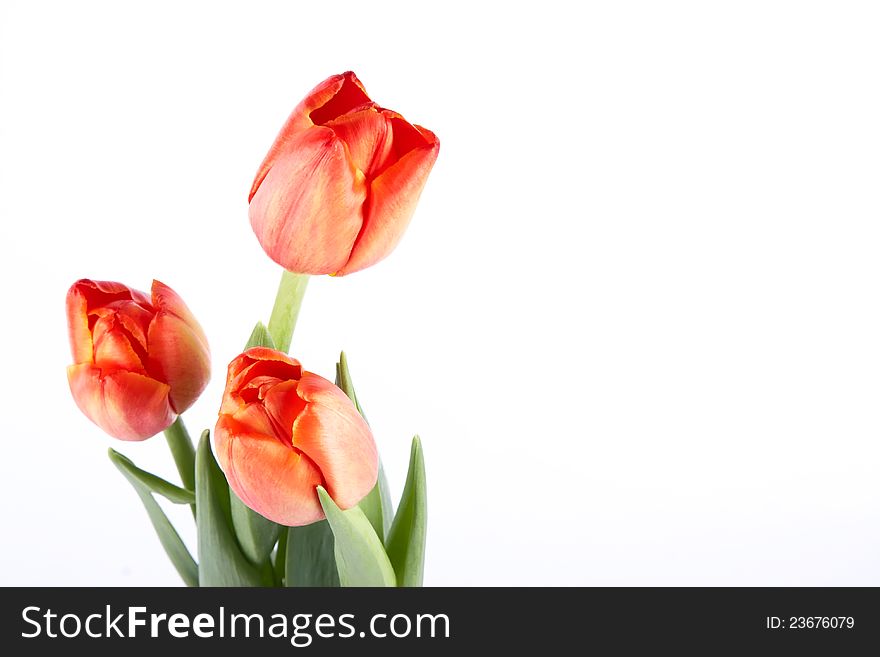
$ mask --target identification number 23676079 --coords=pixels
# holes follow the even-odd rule
[[[855,624],[854,618],[850,616],[794,616],[788,617],[766,616],[766,629],[829,629],[833,630],[838,629],[853,629]]]

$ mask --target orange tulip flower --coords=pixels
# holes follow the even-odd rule
[[[178,415],[191,406],[206,386],[210,376],[210,354],[206,338],[200,326],[178,295],[164,284],[154,280],[150,296],[119,283],[82,279],[73,284],[68,293],[66,303],[70,341],[74,364],[68,367],[68,381],[75,401],[85,415],[110,435],[123,440],[143,440],[170,426]]]
[[[360,80],[351,72],[332,76],[316,87],[292,112],[258,171],[249,195],[251,224],[264,250],[277,263],[294,273],[343,275],[369,267],[389,255],[403,236],[439,150],[439,139],[429,130],[407,122],[400,114],[380,107],[369,98]]]
[[[370,429],[346,394],[326,379],[304,370],[299,362],[276,350],[255,346],[237,357],[229,364],[226,387],[214,435],[217,457],[231,487],[244,503],[270,520],[289,526],[307,525],[324,517],[316,490],[317,485],[322,485],[341,508],[349,508],[357,504],[375,485],[378,475],[378,453]]]

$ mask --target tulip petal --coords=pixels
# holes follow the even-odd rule
[[[182,413],[194,403],[206,386],[210,377],[210,355],[202,338],[193,331],[190,325],[175,315],[159,311],[150,326],[148,333],[148,349],[152,365],[158,370],[157,374],[170,385],[170,401],[177,414]]]
[[[81,411],[108,434],[122,440],[136,441],[147,439],[171,425],[176,416],[169,402],[169,386],[146,376],[130,372],[118,371],[103,373],[101,369],[90,364],[79,364],[68,367],[68,379],[72,394]]]
[[[304,372],[297,388],[297,393],[308,404],[295,420],[292,433],[294,446],[302,450],[318,467],[326,483],[325,487],[339,506],[345,510],[355,505],[376,485],[378,473],[378,454],[370,429],[345,393],[327,380],[309,372]]]
[[[102,295],[108,297],[133,298],[133,289],[123,284],[113,281],[97,281],[89,279],[90,287],[95,290],[96,294]],[[107,303],[110,299],[102,299],[102,303]]]
[[[260,404],[251,403],[243,405],[236,412],[227,415],[236,423],[242,427],[246,427],[247,432],[256,435],[264,436],[267,439],[276,438],[280,443],[290,444],[289,441],[283,439],[277,435],[276,426],[264,407]]]
[[[69,290],[66,299],[66,308],[71,350],[74,363],[93,363],[93,346],[88,315],[88,303],[86,297],[80,287],[80,282],[76,282]]]
[[[115,310],[115,315],[124,329],[129,333],[132,341],[132,347],[140,354],[145,354],[147,347],[147,332],[155,313],[152,307],[144,307],[134,301],[109,303],[108,308]]]
[[[218,458],[231,487],[245,504],[265,517],[278,523],[289,526],[299,526],[312,523],[324,517],[315,488],[323,483],[320,472],[310,460],[296,450],[277,441],[241,431],[229,418],[221,416],[214,431]]]
[[[264,347],[253,347],[246,350],[239,358],[248,361],[248,365],[255,361],[274,361],[294,366],[297,368],[301,368],[300,362],[286,354],[275,349]]]
[[[347,145],[352,163],[370,180],[372,172],[382,167],[392,151],[393,139],[393,132],[388,120],[374,108],[367,108],[363,110],[345,114],[325,124]]]
[[[159,281],[154,280],[151,289],[152,301],[156,314],[149,326],[147,337],[150,364],[158,369],[157,375],[171,386],[170,403],[177,413],[182,413],[194,403],[206,386],[210,377],[210,352],[207,339],[202,328],[178,294]]]
[[[279,158],[292,152],[296,147],[296,139],[299,134],[315,125],[319,125],[365,103],[370,101],[361,83],[351,71],[341,74],[333,75],[315,87],[294,109],[285,123],[261,165],[252,184],[248,199],[249,204],[269,171]]]
[[[250,363],[231,379],[233,387],[239,394],[247,396],[245,391],[252,390],[251,396],[264,386],[290,379],[298,379],[301,375],[301,366],[281,360],[271,359],[250,360]]]
[[[427,179],[439,152],[439,142],[431,131],[413,126],[405,129],[403,120],[391,119],[395,126],[395,148],[401,151],[410,148],[397,162],[389,167],[371,182],[369,197],[365,207],[363,227],[352,249],[349,261],[335,274],[340,276],[364,269],[383,259],[396,247],[409,223]],[[422,144],[412,147],[417,138],[410,130],[416,130],[422,139]],[[398,134],[404,135],[398,140]]]
[[[340,76],[338,81],[334,80],[338,76],[333,76],[334,81],[330,87],[325,87],[327,81],[315,89],[322,89],[319,93],[311,92],[305,102],[315,108],[310,111],[309,116],[314,125],[324,125],[330,121],[365,105],[374,105],[367,94],[363,85],[353,72],[349,71]],[[328,97],[325,92],[331,88],[335,89],[333,95]]]
[[[109,417],[113,418],[117,428],[116,435],[122,436],[129,435],[135,439],[146,438],[162,431],[174,422],[176,415],[169,401],[169,385],[136,373],[119,371],[104,375],[105,406]]]
[[[362,225],[362,209],[367,196],[367,185],[363,174],[351,163],[345,146],[330,128],[315,127],[297,135],[290,153],[279,158],[271,168],[251,201],[249,215],[252,227],[262,247],[273,260],[289,271],[308,274],[325,274],[337,272],[345,265]]]
[[[88,301],[90,311],[98,307],[105,306],[115,301],[127,301],[132,300],[150,309],[150,299],[143,293],[118,282],[108,281],[97,281],[89,279],[81,279],[75,283],[86,297]]]
[[[153,305],[158,313],[170,313],[184,322],[193,334],[202,344],[205,351],[209,350],[208,341],[202,328],[189,309],[177,293],[169,287],[157,280],[153,280],[151,291]]]
[[[270,376],[282,380],[300,378],[302,371],[300,363],[287,355],[270,348],[258,347],[252,347],[237,357],[228,365],[226,392],[223,397],[220,410],[220,414],[232,414],[249,401],[244,399],[249,382],[256,378]]]
[[[272,386],[264,400],[264,407],[275,423],[281,438],[291,442],[292,428],[296,419],[306,407],[306,402],[297,394],[298,381],[290,380]]]
[[[141,293],[122,284],[108,281],[95,281],[88,279],[80,279],[73,284],[67,293],[67,316],[72,355],[75,363],[93,362],[93,344],[90,325],[93,317],[102,317],[116,315],[117,309],[132,305],[133,300],[136,304],[143,303],[150,309],[149,300]],[[132,327],[133,332],[137,334],[137,329]]]
[[[117,315],[98,318],[93,329],[94,353],[94,362],[96,366],[105,370],[119,369],[132,371],[142,374],[146,374],[143,361],[133,348],[128,336],[117,320]]]

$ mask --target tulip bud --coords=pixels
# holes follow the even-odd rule
[[[349,398],[336,386],[320,376],[303,370],[299,362],[276,350],[255,346],[236,358],[229,364],[226,387],[214,435],[217,456],[231,488],[246,505],[271,520],[287,526],[303,526],[322,519],[324,515],[316,490],[319,485],[325,488],[339,507],[345,509],[355,505],[375,486],[378,475],[378,455],[371,431]]]
[[[370,99],[360,81],[352,72],[332,76],[316,87],[293,111],[262,164],[254,180],[249,196],[251,224],[263,249],[276,262],[293,273],[343,275],[369,267],[389,255],[403,235],[439,150],[439,139],[429,130],[407,122],[400,114],[380,107]]]
[[[203,330],[178,295],[159,281],[153,281],[150,297],[119,283],[82,279],[73,284],[67,295],[67,313],[70,341],[74,364],[68,367],[68,381],[75,401],[85,415],[110,435],[123,440],[144,440],[170,426],[180,414],[192,405],[206,386],[210,375],[210,353]]]

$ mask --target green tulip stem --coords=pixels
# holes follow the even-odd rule
[[[164,433],[184,487],[190,491],[195,491],[195,452],[193,444],[181,417],[183,416],[178,416],[174,423],[165,429]]]
[[[273,308],[268,325],[268,330],[278,350],[287,353],[290,347],[292,337],[308,282],[308,275],[283,271]]]

